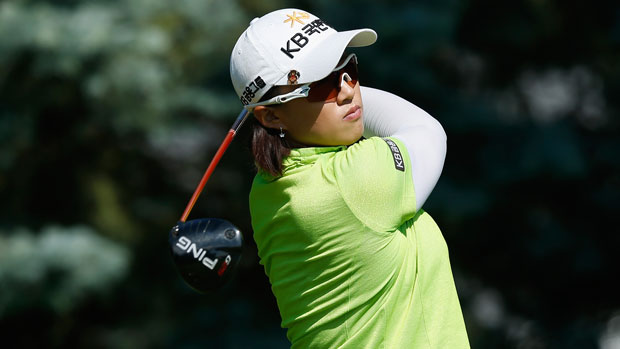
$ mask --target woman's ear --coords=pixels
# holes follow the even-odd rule
[[[255,117],[258,121],[261,124],[265,127],[275,129],[280,129],[283,125],[280,119],[276,114],[272,108],[264,106],[256,106],[252,111]]]

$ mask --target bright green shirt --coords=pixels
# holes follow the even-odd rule
[[[294,149],[284,161],[283,177],[274,178],[260,172],[255,178],[250,195],[252,223],[260,260],[270,281],[288,337],[294,348],[468,348],[469,344],[450,265],[447,246],[438,226],[426,212],[416,209],[410,161],[405,148],[398,140],[373,137],[349,146]]]

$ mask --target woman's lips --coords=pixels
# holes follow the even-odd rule
[[[356,106],[351,107],[347,113],[344,117],[343,120],[348,121],[353,121],[359,119],[361,116],[361,110],[360,106],[354,105]]]

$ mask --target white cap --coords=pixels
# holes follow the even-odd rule
[[[252,20],[249,27],[240,36],[231,54],[230,71],[232,82],[235,90],[244,105],[258,102],[271,87],[279,85],[310,83],[326,77],[336,66],[346,47],[358,47],[371,45],[377,40],[377,34],[371,29],[363,29],[339,32],[315,16],[305,11],[297,9],[281,9]]]

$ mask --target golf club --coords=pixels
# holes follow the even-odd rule
[[[231,278],[239,264],[242,254],[243,238],[239,229],[231,223],[225,220],[216,218],[204,218],[187,221],[189,214],[196,202],[206,183],[237,132],[250,113],[244,108],[239,114],[213,158],[186,207],[178,223],[170,230],[168,241],[173,260],[177,270],[185,282],[195,290],[201,293],[208,293],[221,287]]]

